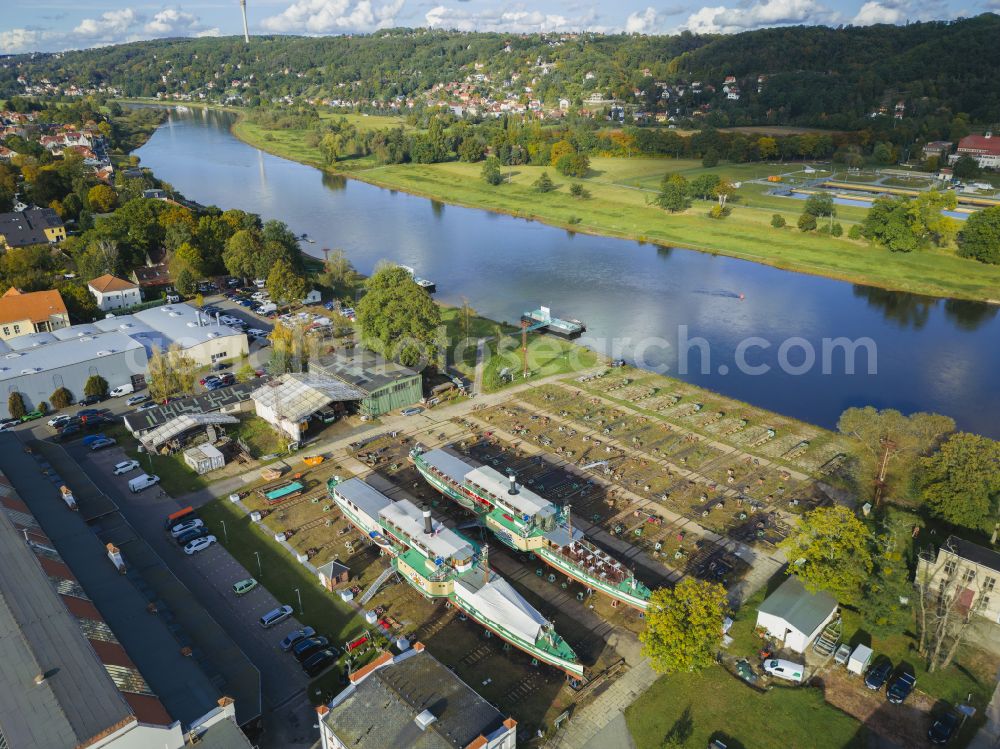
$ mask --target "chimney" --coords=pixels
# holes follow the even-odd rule
[[[430,507],[425,503],[422,507],[422,511],[424,523],[424,533],[430,536],[433,532],[433,524]]]
[[[511,470],[508,471],[509,486],[508,493],[513,495],[518,493],[518,487],[516,479],[516,474]]]
[[[109,542],[106,546],[108,557],[116,567],[121,574],[126,574],[126,568],[120,550],[114,545]]]

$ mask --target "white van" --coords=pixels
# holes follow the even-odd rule
[[[766,659],[763,664],[763,670],[770,675],[798,683],[802,682],[804,675],[804,665],[799,664],[783,659]]]
[[[126,384],[120,385],[112,389],[109,393],[110,397],[118,397],[134,393],[134,385],[130,383]]]
[[[273,302],[268,301],[264,303],[256,310],[257,314],[264,316],[277,311],[277,305]]]
[[[133,493],[137,493],[157,484],[161,479],[157,476],[143,473],[139,476],[128,481],[129,488]]]

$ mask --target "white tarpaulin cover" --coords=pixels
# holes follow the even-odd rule
[[[474,553],[471,545],[454,532],[438,521],[432,520],[433,534],[424,534],[423,512],[411,502],[404,499],[384,507],[378,514],[385,520],[398,528],[415,543],[431,553],[432,558],[453,559],[470,559]]]
[[[455,580],[455,590],[458,598],[464,601],[490,619],[501,624],[507,629],[531,643],[535,643],[543,627],[548,621],[535,609],[504,579],[496,575],[491,575],[489,582],[485,583],[478,570]]]
[[[556,510],[551,503],[519,484],[517,494],[509,494],[510,479],[493,468],[488,466],[484,466],[471,471],[466,478],[473,483],[485,489],[521,514],[533,517],[538,515],[553,514]]]

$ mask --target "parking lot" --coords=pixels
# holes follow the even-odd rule
[[[294,616],[267,630],[261,628],[258,621],[262,614],[286,603],[295,606],[295,601],[277,601],[262,585],[242,596],[236,596],[231,589],[236,581],[257,576],[257,572],[245,570],[220,543],[189,557],[164,529],[164,518],[182,507],[157,487],[135,494],[128,490],[128,480],[138,475],[138,471],[120,476],[113,475],[113,465],[128,458],[118,447],[93,453],[80,443],[75,443],[67,449],[90,476],[119,506],[122,513],[172,570],[209,610],[264,675],[262,686],[265,700],[273,708],[288,702],[306,687],[308,679],[291,656],[280,651],[278,644],[290,632],[302,626]]]

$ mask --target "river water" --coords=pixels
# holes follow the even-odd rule
[[[193,201],[241,209],[284,221],[298,234],[306,233],[317,242],[302,244],[306,251],[321,257],[323,247],[344,249],[358,270],[368,274],[382,258],[404,264],[437,283],[437,299],[457,305],[466,297],[479,314],[515,323],[523,311],[547,305],[554,315],[582,319],[586,324],[585,344],[762,407],[831,428],[845,407],[864,405],[934,411],[954,417],[961,428],[1000,438],[1000,319],[997,306],[897,293],[781,270],[731,258],[616,239],[575,234],[535,222],[449,205],[324,174],[313,168],[266,154],[237,140],[229,131],[233,116],[214,111],[175,112],[138,152],[142,163]],[[844,348],[827,342],[840,337],[856,342],[854,374],[846,372]],[[823,367],[824,349],[829,352],[829,366]]]

